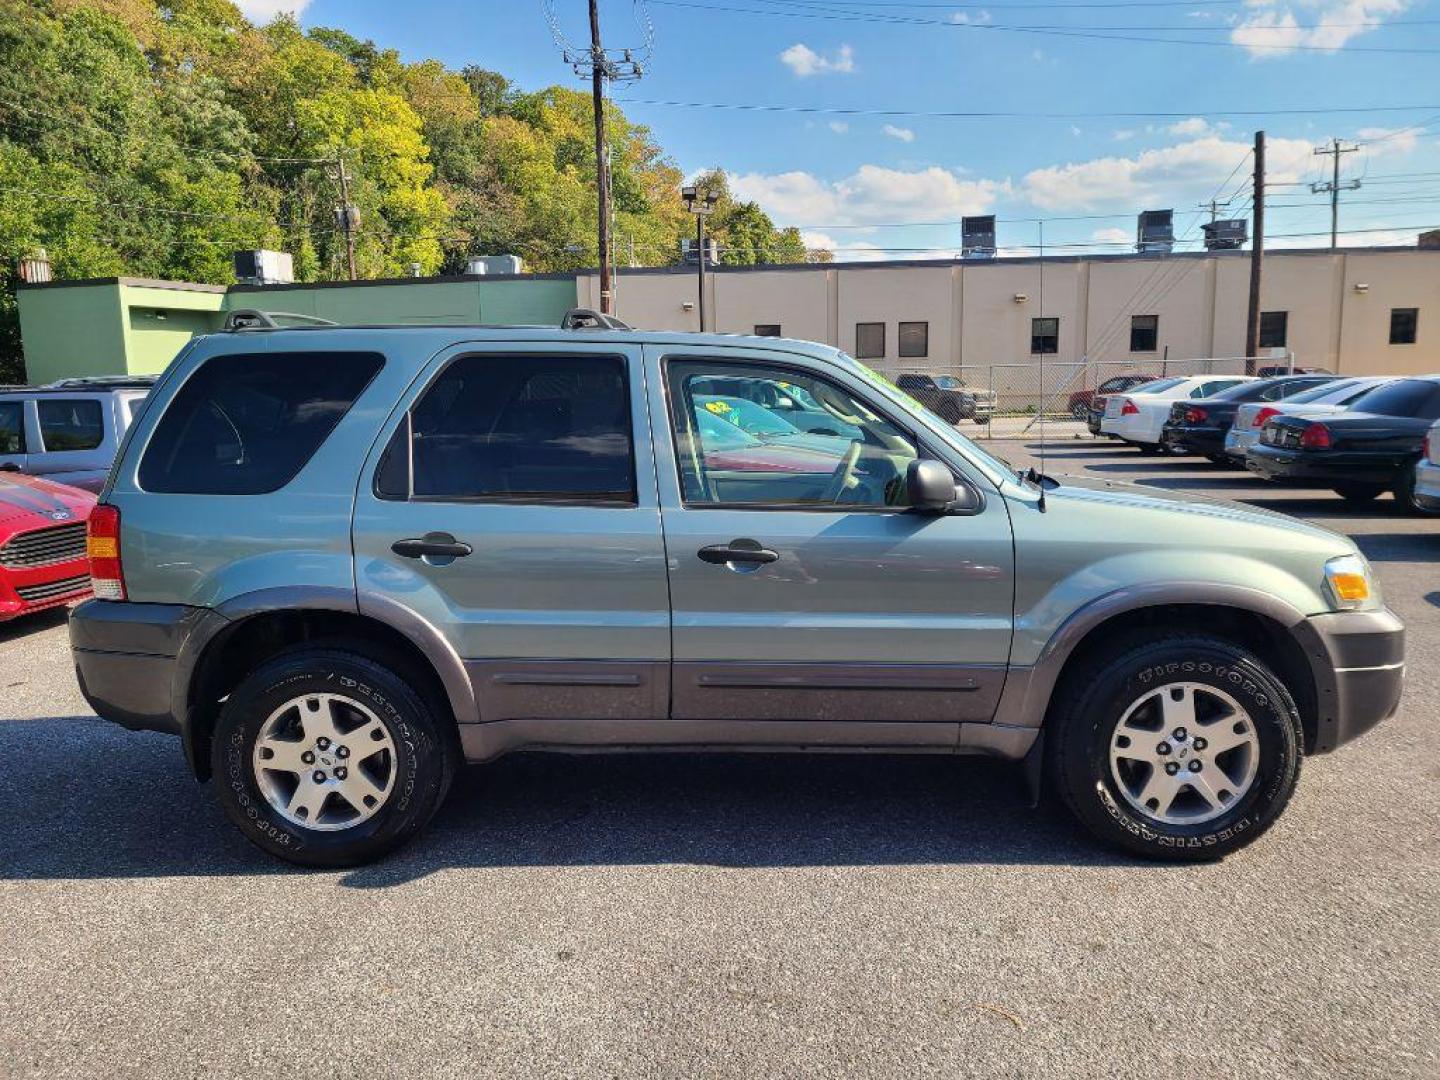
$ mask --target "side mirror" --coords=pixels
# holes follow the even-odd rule
[[[956,500],[958,492],[955,480],[949,469],[939,462],[931,460],[916,460],[909,463],[906,478],[908,500],[911,507],[919,512],[944,513]]]

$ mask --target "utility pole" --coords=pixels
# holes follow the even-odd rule
[[[1263,268],[1264,233],[1265,165],[1265,131],[1256,131],[1254,145],[1253,202],[1253,233],[1245,348],[1245,373],[1253,376],[1255,367],[1254,359],[1258,352],[1262,272]]]
[[[556,41],[562,48],[565,62],[578,74],[591,80],[594,123],[597,199],[597,247],[599,263],[601,314],[614,314],[614,254],[611,236],[609,155],[606,147],[604,106],[606,81],[639,79],[643,74],[642,60],[648,56],[652,41],[647,38],[640,60],[635,59],[630,49],[606,51],[602,44],[598,0],[588,0],[590,43],[588,50],[571,46],[560,30],[553,8],[553,0],[544,0],[542,6]]]
[[[613,293],[609,238],[609,168],[605,150],[604,83],[607,64],[601,41],[598,0],[589,0],[589,18],[591,37],[591,70],[597,176],[598,210],[598,241],[601,314],[613,314]]]
[[[1329,147],[1319,147],[1314,150],[1315,156],[1333,156],[1331,181],[1310,184],[1312,193],[1328,193],[1331,197],[1331,250],[1336,250],[1338,242],[1338,217],[1339,195],[1342,190],[1358,190],[1362,185],[1358,179],[1349,181],[1342,185],[1340,181],[1340,171],[1342,155],[1359,151],[1360,146],[1345,147],[1339,138],[1333,138]]]
[[[1200,209],[1209,211],[1210,217],[1210,221],[1213,225],[1218,219],[1218,212],[1221,207],[1228,207],[1228,200],[1222,201],[1212,198],[1208,203],[1200,204]]]
[[[713,213],[718,201],[718,193],[708,190],[700,190],[694,185],[686,185],[681,191],[683,202],[696,219],[696,250],[698,274],[698,309],[699,331],[704,332],[706,328],[706,313],[705,294],[707,257],[704,225],[706,217]]]
[[[350,177],[347,172],[343,153],[337,153],[336,168],[336,178],[340,188],[341,204],[336,210],[337,222],[344,234],[346,247],[349,279],[353,281],[357,279],[355,244],[355,231],[358,226],[359,216],[357,208],[351,204],[349,192]]]

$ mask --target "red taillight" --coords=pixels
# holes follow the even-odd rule
[[[1135,415],[1139,413],[1139,409],[1129,398],[1123,400],[1122,406],[1120,411],[1120,415]]]
[[[1193,425],[1203,424],[1208,418],[1208,413],[1205,409],[1197,407],[1190,407],[1185,410],[1184,418],[1186,423]]]
[[[87,525],[87,552],[94,595],[99,599],[112,600],[125,600],[126,596],[120,552],[120,512],[116,507],[101,503],[92,508]]]
[[[1263,408],[1257,413],[1252,422],[1252,426],[1257,427],[1262,426],[1270,418],[1279,414],[1279,410],[1268,406]]]
[[[1302,432],[1300,440],[1300,447],[1309,450],[1330,449],[1332,445],[1332,437],[1330,429],[1322,423],[1311,423]]]

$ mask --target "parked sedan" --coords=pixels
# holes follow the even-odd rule
[[[1225,453],[1243,465],[1247,450],[1257,442],[1264,424],[1271,418],[1280,414],[1302,416],[1313,418],[1358,408],[1364,396],[1376,388],[1394,381],[1392,377],[1365,377],[1361,378],[1340,378],[1285,399],[1284,403],[1255,402],[1241,405],[1225,438]]]
[[[1078,419],[1086,419],[1099,398],[1098,408],[1103,411],[1103,398],[1109,394],[1125,392],[1143,384],[1157,381],[1158,375],[1134,373],[1114,376],[1105,380],[1094,389],[1076,391],[1069,395],[1067,407],[1071,415]]]
[[[1225,438],[1242,404],[1254,402],[1277,402],[1336,379],[1334,375],[1300,375],[1264,379],[1236,384],[1207,398],[1177,401],[1172,404],[1169,418],[1162,429],[1161,444],[1173,453],[1202,455],[1219,464],[1226,463]]]
[[[86,552],[86,522],[96,499],[91,493],[39,478],[13,473],[0,473],[0,622],[84,598],[91,594]]]
[[[1363,409],[1318,419],[1280,415],[1264,424],[1259,442],[1247,453],[1247,468],[1263,478],[1308,486],[1328,487],[1350,501],[1367,502],[1389,489],[1406,508],[1417,511],[1428,508],[1417,496],[1417,466],[1425,437],[1440,414],[1440,375],[1398,380],[1367,395]]]
[[[1414,502],[1417,507],[1429,512],[1440,512],[1440,419],[1431,426],[1425,441],[1423,453],[1415,468]]]
[[[1180,378],[1168,385],[1158,384],[1147,385],[1144,392],[1108,396],[1101,428],[1102,433],[1114,436],[1148,453],[1158,452],[1161,448],[1162,429],[1170,413],[1172,404],[1178,400],[1207,398],[1220,391],[1240,383],[1254,381],[1253,377],[1233,375],[1199,375]]]

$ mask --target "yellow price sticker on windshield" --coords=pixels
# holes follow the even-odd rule
[[[732,411],[732,407],[726,403],[718,401],[712,401],[705,404],[705,408],[714,414],[721,415]]]

